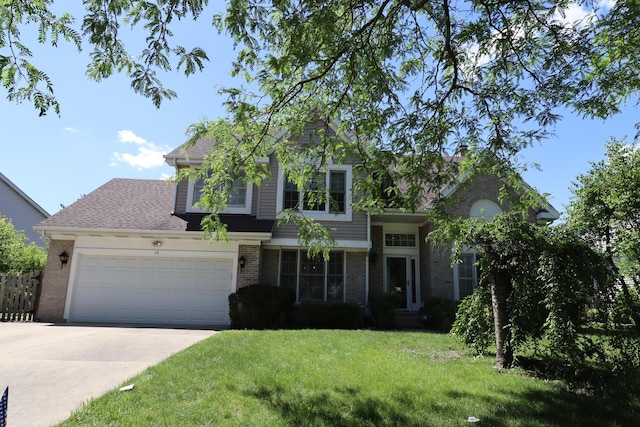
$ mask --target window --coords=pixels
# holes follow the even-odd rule
[[[279,188],[277,206],[282,209],[293,209],[301,211],[318,220],[351,221],[351,197],[349,191],[352,169],[351,165],[337,166],[333,165],[326,172],[318,172],[300,191],[294,183],[290,182],[283,176],[281,170],[279,174]]]
[[[229,207],[242,207],[246,206],[246,201],[247,187],[245,179],[245,172],[241,171],[239,177],[234,180],[232,189],[228,199],[227,203]]]
[[[251,206],[251,202],[252,187],[246,183],[244,171],[240,171],[239,176],[232,182],[232,189],[227,200],[227,209],[222,213],[250,213]],[[201,200],[203,190],[205,186],[205,178],[201,178],[190,184],[187,197],[187,205],[189,211],[202,211],[202,208],[195,205]]]
[[[464,253],[460,255],[460,262],[456,265],[457,285],[458,295],[456,295],[456,299],[461,300],[467,296],[472,294],[478,283],[478,276],[479,278],[478,270],[479,268],[476,264],[477,258],[475,253]]]
[[[330,193],[330,212],[335,213],[345,213],[346,209],[346,175],[345,171],[330,171],[330,175],[329,177],[330,183],[329,187]]]
[[[297,301],[344,301],[344,252],[338,251],[331,252],[328,262],[321,258],[308,258],[306,250],[281,250],[280,285],[296,290]]]
[[[416,234],[391,233],[385,233],[385,246],[390,247],[416,247]]]
[[[313,178],[306,186],[305,190],[303,193],[303,210],[308,211],[317,211],[324,212],[326,205],[325,201],[326,199],[326,187],[325,183],[326,179],[326,174],[317,173]]]
[[[299,202],[300,198],[299,196],[299,192],[296,185],[286,180],[284,185],[283,206],[284,209],[297,209]]]

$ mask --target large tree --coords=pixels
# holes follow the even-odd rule
[[[344,129],[373,146],[357,145],[370,171],[395,165],[399,178],[409,183],[406,208],[417,206],[426,183],[440,187],[447,170],[439,166],[441,155],[464,143],[475,153],[483,153],[483,147],[508,160],[520,149],[547,136],[558,117],[558,106],[568,106],[589,115],[608,116],[638,87],[637,2],[616,2],[613,9],[600,8],[601,1],[533,0],[501,1],[473,0],[333,0],[227,0],[225,13],[216,16],[213,23],[237,42],[238,56],[232,71],[252,83],[253,95],[239,88],[227,88],[231,120],[243,135],[234,164],[243,163],[251,154],[267,149],[264,139],[283,129],[301,131],[301,123],[314,114],[341,120]],[[30,62],[31,49],[21,36],[31,26],[37,30],[39,42],[56,44],[63,38],[79,47],[85,41],[91,49],[87,75],[98,81],[120,71],[129,74],[133,90],[152,99],[156,106],[176,93],[164,86],[157,72],[177,68],[189,74],[203,68],[209,56],[201,48],[178,46],[172,37],[177,20],[207,18],[208,0],[85,0],[83,17],[52,13],[66,5],[52,0],[4,1],[0,10],[0,72],[10,100],[33,102],[40,113],[59,108],[49,77]],[[313,151],[310,165],[327,158],[341,141],[329,141],[323,150]],[[571,22],[566,12],[580,7],[590,12],[578,22]],[[129,51],[128,37],[146,37],[141,51]],[[217,126],[210,129],[217,139],[231,138]],[[379,195],[371,189],[364,195]],[[297,163],[288,170],[300,170]],[[376,202],[364,197],[368,205]]]
[[[588,172],[579,176],[572,189],[573,195],[568,210],[568,225],[586,238],[592,246],[601,250],[606,256],[609,268],[615,275],[616,281],[637,327],[640,331],[640,303],[637,292],[630,288],[631,284],[640,290],[640,186],[640,146],[636,143],[627,144],[624,140],[611,140],[607,145],[606,158],[593,164]]]
[[[587,357],[593,342],[580,331],[586,323],[585,309],[598,299],[610,300],[612,288],[605,262],[598,252],[593,250],[579,235],[565,227],[545,227],[526,221],[519,214],[503,213],[487,221],[479,219],[467,219],[449,220],[430,235],[435,241],[450,245],[454,240],[453,260],[464,247],[474,247],[478,254],[480,275],[478,289],[463,302],[454,325],[454,332],[479,352],[484,351],[494,336],[496,348],[496,367],[509,368],[518,354],[522,355],[532,347],[538,352],[549,354],[574,367]],[[493,328],[489,328],[488,318],[492,319]],[[487,307],[491,307],[491,315],[487,311]]]

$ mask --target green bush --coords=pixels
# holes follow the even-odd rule
[[[300,304],[301,323],[303,328],[316,329],[356,329],[360,328],[362,324],[361,315],[361,309],[356,303],[328,302],[317,302],[307,301]]]
[[[616,294],[610,314],[612,322],[620,324],[633,324],[632,314],[635,307],[631,307],[628,300],[625,296],[623,291],[620,291]],[[634,287],[628,287],[632,305],[640,305],[640,296]]]
[[[452,300],[441,298],[428,298],[424,303],[423,309],[422,309],[427,316],[428,320],[426,325],[429,329],[441,332],[449,332],[456,318],[456,314],[458,307],[458,303]]]
[[[288,288],[259,284],[244,287],[229,295],[229,311],[231,323],[231,328],[238,329],[279,329],[287,326],[288,319],[288,315],[295,299],[295,295],[291,289]]]
[[[378,329],[389,330],[394,328],[394,319],[395,311],[401,306],[403,297],[401,293],[397,292],[383,293],[385,292],[372,292],[369,296],[369,302],[372,313],[376,322],[376,328]]]
[[[46,261],[46,255],[45,251],[34,243],[27,243],[27,238],[22,230],[15,230],[11,220],[0,213],[0,273],[21,274],[45,269]]]
[[[465,344],[469,346],[478,354],[484,353],[495,340],[493,315],[491,307],[491,295],[489,286],[485,286],[476,288],[472,295],[468,296],[461,301],[451,330],[452,334],[460,338]]]

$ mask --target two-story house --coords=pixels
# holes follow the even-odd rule
[[[229,242],[204,240],[200,225],[206,213],[197,206],[203,181],[168,182],[149,180],[114,179],[36,226],[51,241],[38,314],[40,321],[53,321],[228,325],[228,295],[243,286],[259,283],[289,287],[295,290],[296,300],[367,302],[370,292],[398,290],[404,297],[403,309],[417,311],[426,298],[439,297],[458,300],[471,293],[477,282],[474,253],[470,251],[455,268],[451,268],[450,253],[425,241],[430,226],[424,211],[429,208],[429,199],[414,215],[391,211],[376,215],[352,210],[354,163],[330,164],[317,178],[330,194],[332,203],[309,202],[306,192],[289,183],[275,155],[255,160],[266,164],[271,176],[258,186],[236,181],[225,211],[219,217],[227,226]],[[499,179],[491,176],[478,176],[466,185],[453,185],[442,189],[442,196],[456,196],[455,213],[462,216],[490,216],[505,209],[498,203]],[[295,226],[278,226],[277,220],[281,210],[294,207],[328,227],[337,243],[328,260],[309,258],[305,247],[300,246]],[[165,156],[167,163],[177,168],[199,168],[214,142],[202,139],[192,146],[179,148]],[[547,219],[557,218],[559,213],[547,205],[537,216]],[[325,124],[331,133],[337,130]]]
[[[26,194],[6,176],[0,173],[0,214],[11,220],[15,229],[22,231],[29,241],[43,247],[47,244],[42,235],[33,230],[34,226],[49,216],[49,214]]]

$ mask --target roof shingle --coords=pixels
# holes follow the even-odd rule
[[[116,178],[112,180],[50,217],[37,224],[41,228],[54,227],[93,229],[152,230],[167,231],[186,231],[186,222],[171,214],[174,198],[174,185],[166,181]]]

